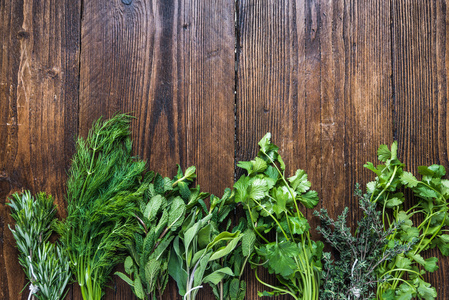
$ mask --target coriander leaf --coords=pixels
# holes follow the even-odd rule
[[[419,285],[418,290],[417,290],[420,296],[422,297],[426,300],[433,300],[437,297],[437,293],[434,287],[431,287],[430,283],[428,283],[419,278],[418,278],[414,281],[418,281]]]
[[[306,193],[299,196],[298,198],[301,203],[307,208],[313,208],[318,204],[319,200],[318,194],[316,191],[312,190]]]
[[[301,218],[301,219],[295,216],[296,217],[290,217],[289,220],[290,226],[294,234],[302,234],[309,230],[310,227],[307,221],[307,219],[303,218]]]
[[[294,243],[287,241],[280,243],[268,244],[263,252],[257,251],[266,256],[269,265],[274,272],[283,276],[286,277],[290,276],[297,268],[293,257],[299,256],[300,252],[298,246]]]
[[[249,198],[251,198],[255,200],[259,200],[264,198],[266,195],[267,190],[268,192],[268,187],[266,182],[264,179],[260,178],[256,178],[256,179],[252,181],[249,188],[249,192],[248,194]]]
[[[400,177],[401,179],[401,183],[405,185],[409,188],[412,188],[416,187],[419,182],[413,174],[409,172],[403,172]]]
[[[377,152],[379,162],[380,161],[385,162],[389,159],[392,158],[392,153],[389,149],[388,146],[383,144],[384,145],[380,145]]]
[[[311,184],[308,180],[308,177],[304,170],[298,169],[295,174],[295,175],[289,178],[288,179],[291,184],[293,189],[297,192],[300,193],[304,193],[311,188]]]

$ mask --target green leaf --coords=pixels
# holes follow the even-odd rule
[[[229,276],[234,276],[233,272],[232,271],[229,267],[225,267],[215,271],[208,275],[209,276],[204,277],[203,282],[206,283],[211,283],[214,285],[216,285],[223,280],[224,277]]]
[[[396,300],[411,300],[413,297],[415,293],[415,289],[409,285],[405,283],[402,283],[396,291],[396,293],[397,297],[393,299]]]
[[[434,257],[432,257],[425,260],[424,268],[428,271],[431,272],[433,272],[438,269],[437,262],[438,262],[438,258]]]
[[[273,197],[276,201],[275,205],[273,205],[273,209],[279,219],[281,217],[280,216],[283,212],[287,212],[287,202],[291,201],[291,197],[286,187],[282,185],[282,187],[272,189],[272,195]]]
[[[403,254],[401,254],[396,257],[396,263],[395,263],[398,268],[405,269],[409,269],[412,263],[413,262],[409,259],[403,256]]]
[[[161,269],[161,263],[160,261],[155,259],[150,259],[145,266],[145,277],[146,281],[152,285],[156,282],[158,276]]]
[[[367,187],[367,191],[369,194],[373,194],[375,192],[377,183],[374,181],[370,181],[372,182],[368,182],[366,186]]]
[[[319,202],[319,199],[318,194],[316,191],[312,190],[306,193],[299,196],[298,198],[299,200],[305,207],[310,209],[315,207]]]
[[[163,196],[162,196],[158,194],[151,198],[149,202],[147,204],[144,213],[144,217],[151,221],[156,217],[158,213],[160,208],[163,201]]]
[[[308,176],[305,172],[304,170],[298,169],[295,174],[295,175],[289,178],[288,179],[291,184],[293,189],[297,192],[300,193],[304,193],[311,188],[311,184],[308,180]]]
[[[266,193],[268,190],[267,184],[265,180],[261,178],[256,178],[256,179],[252,181],[250,187],[248,196],[254,200],[258,200],[263,199],[266,195]]]
[[[133,258],[132,260],[131,256],[127,256],[124,263],[125,272],[128,274],[131,274],[133,270]]]
[[[195,172],[196,172],[196,168],[195,166],[191,166],[187,168],[185,172],[185,176],[184,174],[185,179],[189,181],[193,181],[197,176]]]
[[[190,199],[191,193],[191,192],[187,183],[182,181],[178,183],[179,192],[181,197],[185,200],[188,201]]]
[[[232,239],[225,247],[221,247],[221,248],[214,252],[210,258],[210,261],[212,261],[220,258],[229,254],[237,245],[242,236],[240,233],[241,232],[236,232],[237,234],[237,236]]]
[[[186,206],[183,200],[178,196],[173,199],[170,209],[169,213],[168,222],[167,226],[173,231],[177,230],[179,226],[181,226],[184,220],[186,210]]]
[[[249,229],[248,229],[244,232],[242,240],[242,252],[245,257],[250,255],[254,250],[254,246],[256,239],[256,235],[253,230]]]
[[[394,197],[392,198],[388,199],[386,203],[386,207],[389,208],[393,208],[400,205],[404,202],[404,198]]]
[[[267,164],[262,158],[258,157],[256,157],[255,160],[247,161],[243,161],[238,163],[237,166],[246,170],[247,170],[248,174],[248,176],[252,174],[259,173],[260,173],[266,170],[267,168]]]
[[[260,149],[263,153],[268,154],[273,151],[277,151],[278,149],[278,147],[271,143],[271,133],[268,132],[259,142],[258,144],[260,147]],[[273,157],[269,156],[273,159],[275,158]]]
[[[416,187],[419,182],[413,174],[409,172],[404,171],[401,175],[401,177],[400,175],[401,183],[405,185],[409,188],[413,188]]]
[[[236,192],[235,199],[235,200],[238,204],[240,202],[244,203],[247,203],[247,191],[249,180],[251,178],[244,176],[246,175],[242,175],[239,179],[234,185],[234,188]]]
[[[302,234],[309,230],[310,227],[307,221],[307,219],[303,218],[294,217],[290,217],[289,220],[291,230],[292,228],[293,234],[297,234],[301,235]]]
[[[214,215],[210,214],[205,217],[197,222],[193,225],[185,232],[184,237],[184,242],[186,254],[188,251],[191,243],[194,238],[197,234],[200,229],[203,228],[212,217]]]
[[[428,283],[419,278],[415,279],[418,281],[419,285],[419,286],[417,290],[420,296],[424,298],[426,300],[433,300],[437,297],[437,293],[434,287],[431,287],[430,283]]]
[[[132,287],[134,287],[134,282],[126,275],[121,272],[115,272],[114,274],[118,276],[123,280],[129,285]]]
[[[389,146],[382,144],[384,145],[380,145],[377,152],[378,158],[379,161],[386,162],[388,159],[392,158],[392,154],[388,147]]]
[[[293,257],[299,256],[300,252],[298,246],[294,243],[287,241],[280,243],[268,244],[261,247],[257,252],[261,255],[266,256],[268,263],[271,268],[276,274],[280,274],[281,276],[286,277],[290,276],[295,271],[297,267]]]
[[[144,294],[143,288],[141,280],[139,276],[136,276],[135,280],[134,281],[134,291],[136,296],[140,299],[144,299],[145,295]]]
[[[414,189],[415,194],[427,200],[431,200],[438,197],[435,191],[434,190],[423,185],[421,185],[415,188]]]
[[[376,168],[373,164],[374,163],[368,162],[367,163],[363,165],[366,168],[372,171],[378,175],[379,176],[381,175],[381,171]]]

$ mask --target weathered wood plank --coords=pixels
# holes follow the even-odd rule
[[[319,24],[320,14],[318,1],[274,1],[264,2],[248,0],[238,1],[238,15],[237,26],[239,32],[238,59],[238,77],[236,117],[237,122],[236,133],[236,161],[252,159],[258,152],[257,142],[268,131],[272,133],[273,142],[280,147],[283,158],[287,165],[286,174],[291,175],[297,168],[306,169],[313,188],[319,189],[321,178],[319,166],[321,158],[320,147],[320,77]],[[247,270],[246,275],[248,285],[247,298],[253,299],[257,298],[257,292],[266,289],[254,279],[253,270]],[[257,275],[266,282],[275,284],[275,279],[260,267]],[[242,170],[237,170],[238,177],[242,174]]]
[[[257,1],[243,1],[239,2],[238,21],[239,34],[237,108],[237,160],[249,160],[257,153],[257,141],[268,131],[272,132],[274,142],[281,147],[284,160],[289,168],[286,174],[291,174],[297,168],[305,169],[312,183],[312,188],[316,189],[323,200],[320,205],[327,208],[331,216],[340,214],[344,206],[353,207],[352,220],[358,219],[358,201],[352,196],[355,182],[363,184],[373,179],[372,175],[362,167],[365,161],[376,159],[376,151],[379,144],[392,142],[393,130],[391,67],[390,10],[389,5],[381,5],[374,1],[366,3],[335,1],[293,1],[261,3]],[[256,291],[264,288],[250,277],[248,297],[256,297]],[[317,225],[316,220],[308,213],[313,228]]]
[[[80,133],[85,134],[93,121],[101,115],[108,117],[119,111],[132,112],[137,118],[133,123],[134,148],[139,156],[148,160],[150,169],[160,172],[166,176],[174,176],[177,162],[184,168],[190,165],[197,165],[198,182],[204,190],[221,196],[224,188],[232,186],[234,169],[234,57],[234,1],[155,1],[124,0],[104,2],[86,2],[83,10],[81,64],[80,109]],[[131,289],[119,279],[114,278],[114,290],[108,290],[106,297],[110,299],[133,298]],[[166,290],[174,300],[177,290],[176,285],[172,282]],[[211,292],[201,293],[205,299],[211,299]]]
[[[12,223],[9,213],[9,208],[5,205],[7,196],[22,189],[29,189],[33,192],[45,191],[54,195],[56,202],[60,208],[64,207],[64,191],[66,172],[70,157],[74,150],[74,137],[77,133],[79,56],[80,1],[48,1],[0,1],[0,37],[2,46],[0,50],[0,170],[0,195],[1,199],[0,210],[0,299],[26,299],[29,291],[19,294],[25,283],[25,277],[18,263],[14,240],[7,225]]]
[[[394,121],[395,138],[399,141],[399,153],[408,169],[417,174],[417,167],[422,165],[441,164],[448,170],[449,164],[447,152],[448,147],[447,90],[448,59],[447,40],[448,9],[446,1],[393,1],[392,11],[393,53],[393,78],[395,90]],[[449,259],[437,254],[440,251],[432,250],[428,256],[437,256],[439,260],[439,268],[436,272],[427,274],[425,278],[437,289],[439,299],[445,299],[449,297],[449,284],[447,280],[447,275],[449,271]]]

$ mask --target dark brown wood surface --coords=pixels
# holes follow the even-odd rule
[[[377,145],[398,140],[400,157],[409,170],[416,172],[418,165],[438,163],[449,169],[447,132],[449,128],[447,113],[449,49],[447,45],[449,8],[444,0],[426,1],[390,1],[296,0],[280,1],[230,0],[222,1],[124,0],[102,1],[67,0],[62,1],[0,0],[0,299],[27,299],[27,291],[20,294],[25,282],[8,225],[12,223],[6,203],[8,196],[21,189],[42,190],[53,194],[63,216],[66,171],[74,150],[74,139],[77,134],[85,135],[94,120],[100,116],[109,117],[117,112],[132,112],[136,117],[132,124],[135,153],[148,161],[151,169],[172,177],[178,163],[183,167],[196,164],[199,183],[204,190],[219,195],[242,173],[234,163],[254,157],[259,139],[269,130],[273,135],[273,141],[280,147],[289,175],[299,168],[305,169],[322,200],[318,206],[327,208],[334,217],[349,205],[353,222],[359,217],[353,187],[356,182],[364,184],[374,177],[362,165],[367,161],[375,161]],[[439,299],[449,299],[449,259],[440,257],[439,270],[427,277],[438,290]],[[120,280],[114,277],[105,299],[134,299],[131,290]],[[257,299],[257,290],[263,289],[255,279],[251,269],[246,274],[248,285],[247,299]],[[166,299],[178,299],[176,286],[172,281],[166,292]],[[81,299],[79,289],[73,285],[66,299]],[[200,299],[214,299],[209,289],[200,292]],[[312,225],[318,225],[308,211]],[[265,280],[270,281],[268,274],[262,274]]]

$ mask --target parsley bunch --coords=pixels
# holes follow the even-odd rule
[[[38,193],[34,198],[29,191],[24,191],[21,195],[14,193],[8,204],[11,208],[11,215],[16,222],[14,229],[10,228],[16,241],[19,252],[19,262],[22,266],[30,283],[30,290],[29,299],[33,295],[40,299],[50,299],[54,300],[61,299],[65,296],[65,292],[66,286],[71,276],[68,259],[63,254],[58,244],[53,244],[48,241],[52,233],[51,226],[55,219],[56,207],[53,203],[53,197],[44,193]]]
[[[322,242],[315,242],[310,239],[309,225],[306,219],[299,209],[299,203],[303,204],[307,208],[313,208],[318,202],[317,192],[310,189],[311,184],[307,179],[307,174],[302,170],[297,170],[294,176],[286,179],[285,174],[285,165],[278,151],[278,147],[270,142],[271,134],[267,133],[259,142],[260,150],[256,158],[251,161],[241,162],[237,165],[246,170],[248,175],[242,175],[234,185],[236,202],[241,203],[246,212],[249,226],[257,238],[255,246],[256,251],[251,255],[251,263],[254,268],[261,264],[278,278],[280,286],[273,286],[260,280],[256,275],[257,280],[273,291],[258,292],[260,296],[268,296],[288,294],[295,299],[318,299],[321,272]]]
[[[137,210],[136,201],[143,196],[144,190],[141,185],[142,173],[145,169],[145,161],[135,161],[131,153],[132,147],[129,130],[130,116],[122,114],[103,122],[99,119],[93,126],[86,140],[80,137],[77,141],[76,152],[73,157],[67,184],[67,218],[56,226],[58,232],[66,254],[70,260],[72,271],[81,288],[83,299],[96,300],[100,299],[104,294],[103,289],[108,280],[113,267],[123,260],[126,247],[134,233],[137,223],[134,214]]]

